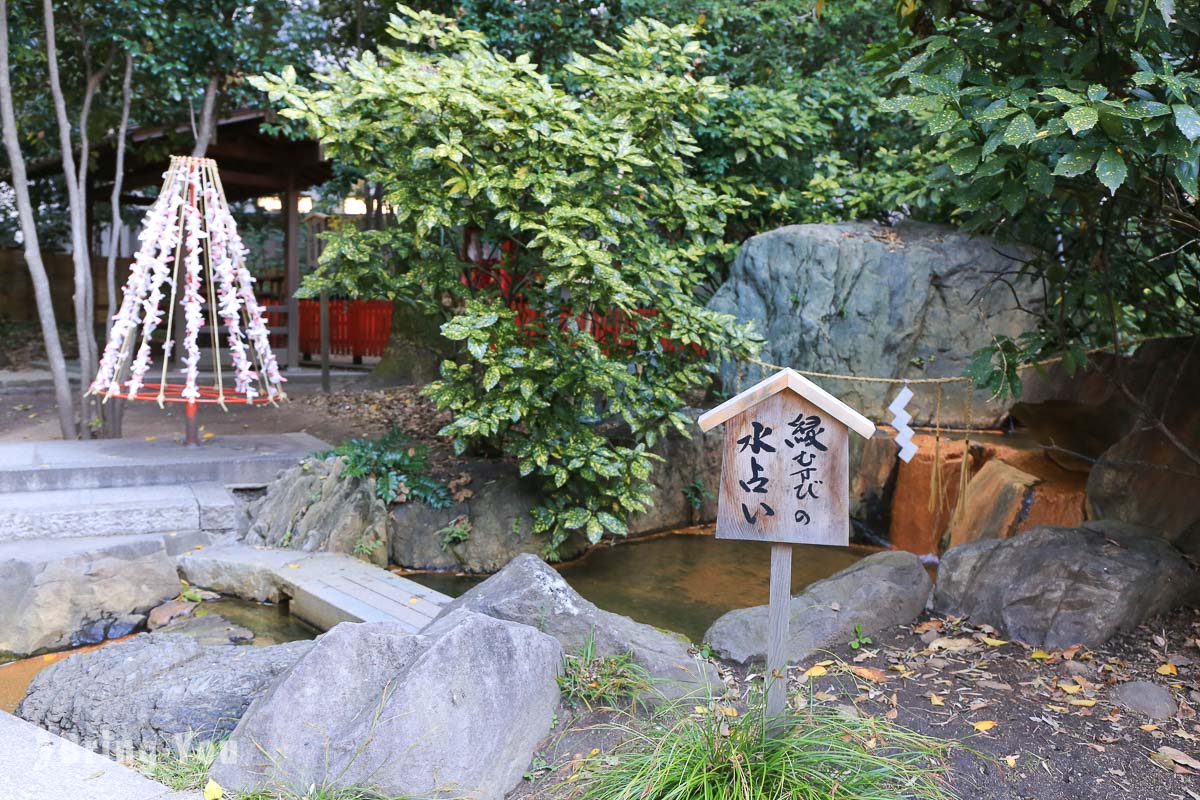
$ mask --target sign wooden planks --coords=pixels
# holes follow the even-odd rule
[[[848,493],[848,429],[820,408],[789,390],[784,389],[726,421],[716,537],[795,544],[847,545],[849,540]]]
[[[793,370],[784,369],[701,416],[698,423],[704,432],[720,424],[726,424],[716,534],[718,538],[772,542],[767,654],[766,715],[778,718],[786,706],[786,665],[790,626],[792,544],[847,545],[849,540],[848,487],[848,433],[852,430],[868,439],[874,432],[874,424]]]

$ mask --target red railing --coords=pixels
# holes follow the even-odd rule
[[[384,354],[390,333],[393,307],[392,301],[331,299],[329,303],[330,353],[334,355],[349,355],[359,359],[365,356],[379,357]],[[315,299],[300,299],[299,303],[299,349],[302,354],[313,357],[320,357],[320,301]],[[279,327],[286,324],[286,314],[273,312],[268,315],[268,326]],[[283,346],[285,337],[272,335],[272,346]]]

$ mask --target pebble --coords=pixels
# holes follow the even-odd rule
[[[1174,716],[1178,711],[1178,707],[1170,691],[1156,684],[1146,681],[1135,681],[1119,685],[1113,692],[1113,700],[1123,708],[1154,720],[1163,720]]]

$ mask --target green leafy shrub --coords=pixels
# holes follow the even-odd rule
[[[604,533],[625,534],[625,516],[645,509],[651,499],[651,447],[668,432],[687,433],[692,422],[680,412],[689,393],[709,386],[716,359],[749,353],[755,341],[733,317],[708,311],[697,291],[706,279],[704,260],[740,201],[702,186],[688,166],[697,149],[695,132],[726,88],[713,77],[696,78],[691,65],[704,53],[687,25],[671,28],[648,20],[628,27],[615,46],[598,45],[592,56],[574,55],[564,67],[572,88],[553,83],[524,55],[510,60],[489,49],[483,37],[450,19],[402,7],[387,29],[392,43],[317,78],[323,88],[305,88],[292,70],[255,80],[285,116],[305,121],[335,159],[349,162],[384,188],[393,223],[382,230],[358,231],[346,226],[327,241],[323,271],[308,282],[311,291],[335,268],[352,283],[355,275],[446,319],[440,331],[462,347],[429,390],[438,407],[454,413],[445,430],[461,453],[469,447],[514,458],[522,474],[542,477],[547,500],[532,512],[534,531],[549,534],[551,551],[577,529],[596,542]]]
[[[342,474],[348,477],[371,477],[375,479],[377,495],[387,504],[407,502],[411,499],[420,500],[435,508],[445,508],[451,505],[450,493],[444,484],[429,474],[427,451],[424,447],[410,445],[402,431],[394,429],[377,440],[352,438],[318,457],[340,456],[347,463]]]
[[[639,722],[620,726],[630,737],[613,752],[592,757],[572,781],[578,795],[593,800],[679,800],[686,797],[708,800],[829,800],[834,797],[861,800],[894,800],[901,798],[948,800],[953,796],[942,780],[951,743],[926,737],[881,720],[847,715],[821,706],[774,721],[784,732],[768,738],[760,706],[740,716],[730,707],[713,703],[711,708],[698,705],[695,710],[672,707],[663,712],[660,722],[647,726]]]
[[[569,700],[582,703],[588,707],[613,707],[622,701],[635,700],[651,688],[651,680],[645,669],[635,662],[631,653],[598,656],[595,649],[594,633],[590,633],[579,651],[573,654],[564,654],[562,672],[558,677],[559,688]]]
[[[1193,6],[1175,18],[1174,3],[1058,3],[994,0],[959,5],[925,0],[902,5],[905,30],[893,46],[876,51],[895,92],[884,106],[906,112],[923,125],[927,143],[949,153],[946,163],[931,173],[931,183],[954,198],[958,217],[969,230],[986,232],[1034,246],[1040,255],[994,278],[1004,282],[1035,281],[1046,296],[1037,332],[1016,340],[997,335],[993,347],[977,354],[969,375],[1001,396],[1020,394],[1019,366],[1058,352],[1069,372],[1084,361],[1085,347],[1115,345],[1145,335],[1200,333],[1200,214],[1197,175],[1200,168],[1200,35]]]

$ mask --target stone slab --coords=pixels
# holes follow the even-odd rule
[[[327,553],[307,553],[293,550],[252,547],[240,544],[227,544],[188,552],[178,558],[177,563],[182,577],[197,587],[257,600],[288,600],[290,613],[325,631],[342,622],[396,622],[409,632],[418,632],[438,615],[451,598],[386,570],[350,556]]]
[[[199,792],[176,792],[128,768],[0,710],[0,798],[7,800],[50,800],[54,798],[94,798],[98,800],[200,800]]]
[[[49,441],[0,443],[0,492],[19,492],[213,482],[229,486],[265,486],[280,472],[314,452],[329,449],[329,445],[305,432],[270,435],[221,435],[190,449],[169,439],[102,439],[82,441]]]
[[[226,533],[245,529],[245,517],[241,502],[220,483],[189,485],[160,485],[0,493],[0,542],[45,539],[192,532]]]

